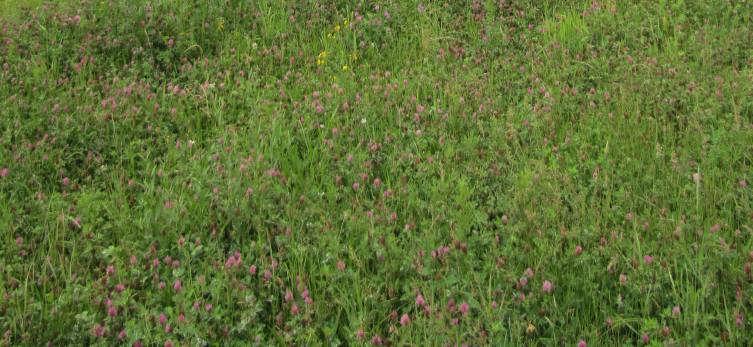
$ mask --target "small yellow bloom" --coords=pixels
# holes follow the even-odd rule
[[[326,59],[328,55],[328,54],[325,49],[325,51],[320,52],[318,56],[316,61],[317,65],[323,65],[326,63]]]
[[[344,28],[345,27],[348,27],[349,23],[350,23],[348,19],[345,19],[343,23]]]
[[[530,335],[531,334],[533,334],[536,330],[535,326],[531,323],[529,323],[526,330],[526,333]]]
[[[347,71],[349,70],[349,66],[347,65],[343,65],[342,68],[343,71]]]
[[[335,26],[334,30],[335,32],[339,32],[341,28],[339,24]]]

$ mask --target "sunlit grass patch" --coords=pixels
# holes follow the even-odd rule
[[[549,44],[556,43],[566,48],[574,54],[582,52],[586,47],[590,39],[590,33],[589,28],[586,22],[579,13],[571,12],[559,14],[554,18],[547,19],[542,26]]]

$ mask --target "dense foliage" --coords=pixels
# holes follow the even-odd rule
[[[0,13],[0,339],[7,345],[338,345],[493,345],[752,344],[753,180],[753,4],[749,1],[659,0],[655,1],[395,0],[367,1],[261,0],[90,0],[82,1],[6,1]]]

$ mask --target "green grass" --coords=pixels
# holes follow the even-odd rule
[[[657,345],[751,345],[753,308],[753,35],[753,2],[728,0],[602,1],[267,1],[90,0],[73,3],[0,1],[0,212],[0,331],[4,345],[313,345],[454,345],[619,345],[650,343]]]
[[[16,19],[26,12],[27,14],[32,11],[39,7],[43,2],[42,0],[26,0],[22,1],[10,0],[0,0],[0,15],[3,19],[7,20],[12,19]]]

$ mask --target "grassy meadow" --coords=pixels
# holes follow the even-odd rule
[[[134,0],[0,1],[0,345],[195,346],[297,345],[480,346],[753,345],[753,2],[744,0],[419,0]]]

